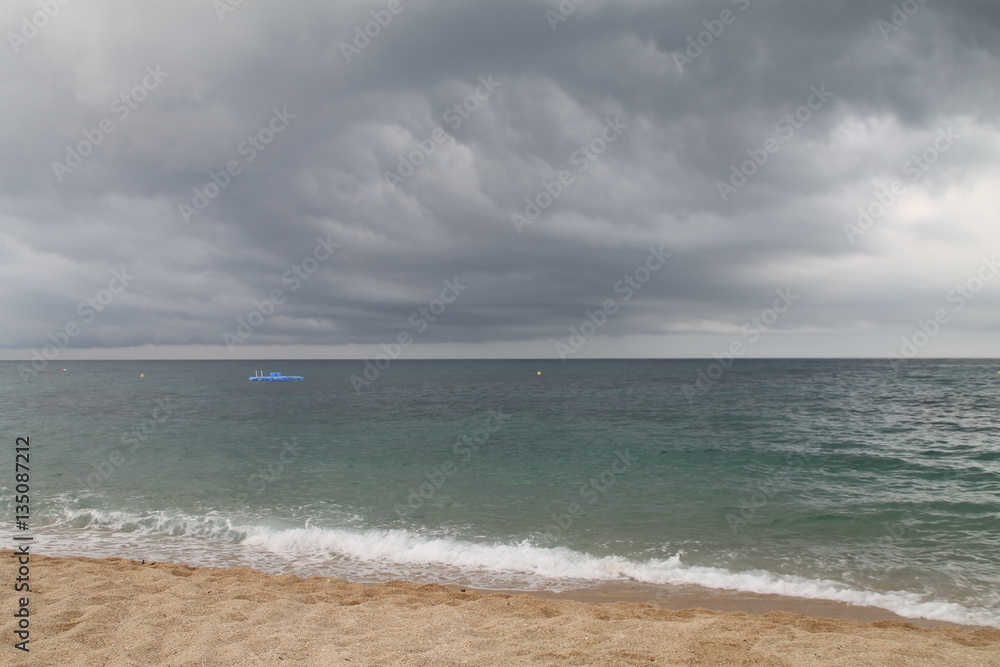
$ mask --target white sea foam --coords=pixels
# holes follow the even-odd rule
[[[376,560],[388,564],[434,564],[474,570],[529,573],[556,580],[601,581],[623,579],[652,584],[692,584],[709,588],[837,601],[854,605],[881,607],[904,617],[933,619],[973,625],[1000,625],[1000,613],[983,609],[968,609],[956,603],[928,600],[917,594],[903,591],[881,592],[852,589],[832,580],[816,580],[761,571],[733,572],[723,568],[685,565],[678,554],[669,558],[636,561],[616,556],[600,557],[561,547],[539,547],[527,542],[515,544],[483,544],[448,538],[428,538],[412,532],[397,530],[348,531],[337,529],[304,528],[275,532],[267,530],[254,531],[245,542],[275,552],[303,555],[322,553],[342,555],[361,560]]]
[[[237,553],[250,565],[295,564],[314,573],[322,572],[322,564],[338,563],[338,572],[375,572],[402,577],[444,570],[470,577],[481,587],[505,587],[519,581],[527,587],[570,588],[596,582],[626,580],[649,584],[704,586],[708,588],[836,601],[854,605],[880,607],[901,616],[1000,627],[1000,610],[966,607],[953,602],[928,599],[914,592],[859,590],[835,581],[776,574],[760,570],[735,572],[725,568],[685,564],[680,553],[668,558],[635,560],[619,556],[598,556],[562,547],[542,547],[527,541],[507,544],[478,542],[447,536],[431,536],[405,530],[304,527],[289,527],[285,522],[254,520],[250,517],[197,516],[176,512],[152,512],[141,514],[91,509],[65,509],[55,528],[70,528],[96,531],[130,535],[133,541],[142,536],[155,537],[158,552],[192,553],[192,540],[199,542],[203,552],[222,547],[230,557]],[[174,539],[173,548],[163,541],[167,536]],[[206,541],[216,543],[206,551]]]

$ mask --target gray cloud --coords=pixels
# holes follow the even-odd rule
[[[0,59],[3,123],[0,127],[0,301],[5,313],[0,345],[8,358],[24,358],[73,321],[81,327],[68,346],[134,356],[138,345],[146,354],[230,356],[222,339],[276,290],[285,298],[245,342],[264,356],[304,352],[329,356],[364,356],[404,330],[415,334],[414,356],[555,356],[554,345],[608,298],[622,306],[578,356],[706,356],[740,335],[740,326],[771,303],[777,288],[791,287],[802,299],[769,330],[752,354],[883,356],[949,298],[995,249],[1000,8],[990,3],[691,1],[665,3],[588,1],[552,29],[545,13],[558,3],[402,2],[364,48],[344,49],[388,2],[337,6],[316,2],[237,6],[220,20],[210,2],[67,4],[28,40],[21,32],[39,6],[33,2],[9,2],[0,16],[8,47]],[[997,350],[983,334],[997,327],[997,283],[986,282],[923,354],[994,356]],[[455,278],[469,287],[421,332],[410,321]],[[674,254],[626,300],[618,284],[645,262],[650,245]],[[89,321],[86,302],[106,288],[115,269],[136,277]],[[901,191],[859,236],[845,229],[894,185]],[[340,244],[333,254],[299,277],[319,238]],[[530,213],[529,199],[541,213],[519,232],[511,215]],[[403,161],[414,172],[393,185],[386,179]],[[610,142],[602,131],[617,119],[625,128]],[[934,149],[942,130],[955,139]]]

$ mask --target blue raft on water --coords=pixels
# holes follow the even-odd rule
[[[293,380],[304,380],[304,377],[300,376],[285,376],[280,372],[270,372],[268,376],[263,375],[263,371],[258,371],[255,376],[247,378],[251,381],[274,381],[283,382]]]

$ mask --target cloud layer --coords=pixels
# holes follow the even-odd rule
[[[1,60],[0,243],[0,347],[17,359],[67,336],[69,350],[96,348],[107,354],[170,356],[288,355],[367,356],[405,332],[414,338],[409,356],[552,357],[610,299],[615,307],[572,356],[705,356],[724,349],[787,288],[800,298],[751,345],[750,356],[886,356],[943,308],[949,321],[919,349],[926,356],[995,356],[1000,306],[992,261],[999,244],[1000,7],[989,3],[723,1],[474,3],[450,1],[257,4],[183,1],[167,3],[8,3],[0,16],[7,43]],[[660,268],[640,272],[651,252],[670,253]]]

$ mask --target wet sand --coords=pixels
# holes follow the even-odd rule
[[[31,556],[31,638],[29,655],[14,649],[13,620],[17,596],[11,588],[17,564],[11,551],[1,551],[2,611],[7,620],[1,663],[15,665],[491,665],[847,665],[1000,665],[1000,629],[963,627],[900,620],[881,610],[848,607],[838,619],[792,612],[815,610],[825,613],[845,606],[767,596],[701,596],[681,594],[653,599],[645,588],[607,587],[562,593],[512,594],[397,581],[377,585],[357,584],[334,578],[267,575],[248,568],[202,568],[119,559]],[[669,607],[710,606],[743,610],[679,609],[641,603],[644,598]]]

